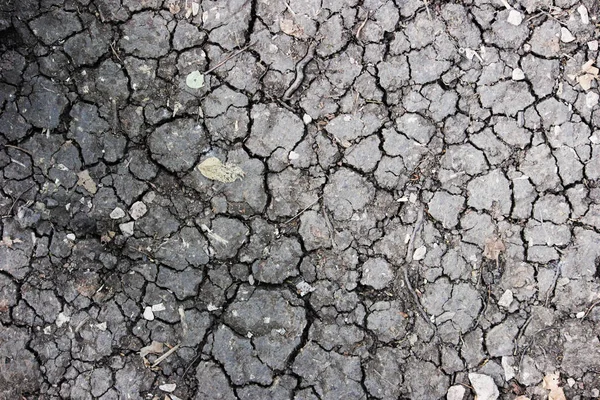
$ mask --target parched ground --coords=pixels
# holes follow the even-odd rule
[[[0,5],[0,399],[326,399],[496,399],[588,399],[600,397],[600,109],[598,89],[599,2],[595,0],[220,0],[3,0]]]

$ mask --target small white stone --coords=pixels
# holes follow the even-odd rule
[[[523,20],[523,16],[519,11],[512,9],[509,13],[507,20],[507,22],[515,26],[519,26],[522,22]]]
[[[588,92],[586,95],[586,105],[588,108],[592,108],[598,104],[600,98],[599,94],[598,94],[594,92]]]
[[[75,234],[71,233],[70,233],[66,235],[66,238],[71,241],[75,241],[76,237]]]
[[[567,385],[568,383],[569,387],[573,387],[575,385],[576,381],[572,378],[568,378],[567,381]]]
[[[302,281],[297,284],[296,283],[296,288],[300,295],[302,297],[311,292],[317,290],[308,283],[304,281]]]
[[[560,40],[564,43],[569,43],[574,41],[576,39],[575,38],[572,34],[567,28],[563,27],[561,27],[561,33]]]
[[[490,376],[482,374],[474,373],[469,373],[468,376],[471,383],[474,389],[478,400],[496,400],[499,396],[499,391],[494,381]]]
[[[58,327],[60,328],[63,324],[70,321],[70,317],[61,312],[58,315],[55,322],[57,326]]]
[[[427,250],[428,249],[424,246],[421,246],[415,250],[413,256],[413,260],[417,261],[421,260],[425,257]]]
[[[251,273],[248,277],[248,281],[250,285],[254,285],[255,281],[255,280],[252,274]]]
[[[153,312],[157,312],[166,310],[166,308],[163,303],[159,303],[151,306],[151,308]]]
[[[303,117],[303,121],[306,125],[310,124],[313,120],[311,116],[307,114],[304,114]]]
[[[119,225],[119,227],[124,236],[132,236],[134,231],[134,222],[132,221],[125,223]]]
[[[209,303],[208,307],[207,305],[207,310],[210,312],[215,311],[219,309],[220,308],[216,306],[211,303]]]
[[[599,47],[599,43],[598,40],[592,40],[594,41],[589,41],[587,44],[589,49],[593,51],[597,51]]]
[[[577,319],[581,319],[585,316],[585,312],[583,311],[581,311],[577,313],[576,316]]]
[[[513,301],[513,292],[509,289],[507,289],[502,295],[499,300],[498,303],[499,306],[506,308],[510,307]]]
[[[587,8],[582,3],[577,9],[578,13],[580,14],[582,23],[585,25],[589,24],[589,16]]]
[[[447,400],[462,400],[466,391],[466,389],[461,385],[454,385],[449,388],[446,397]]]
[[[110,218],[113,219],[120,219],[126,216],[125,212],[120,207],[116,207],[110,214]]]
[[[176,388],[176,384],[172,383],[173,384],[165,384],[159,385],[159,389],[164,392],[170,393],[173,392]]]
[[[154,319],[154,314],[151,307],[150,306],[146,306],[143,313],[143,318],[149,321],[155,320]]]
[[[129,211],[129,213],[134,220],[136,220],[140,218],[145,215],[147,211],[147,207],[146,206],[143,202],[139,201],[136,201],[131,207]]]
[[[291,152],[288,155],[288,159],[291,160],[295,160],[299,158],[300,156],[297,152],[293,151],[289,151]]]
[[[519,81],[525,79],[525,75],[522,69],[518,68],[515,68],[512,72],[512,79],[516,81]]]
[[[107,323],[106,321],[95,325],[98,330],[102,331],[106,331],[107,327]]]
[[[516,372],[512,364],[511,360],[514,360],[513,357],[503,356],[501,360],[501,363],[504,370],[505,379],[507,382],[514,378],[516,376]]]

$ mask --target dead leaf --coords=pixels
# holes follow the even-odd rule
[[[149,354],[162,354],[163,352],[163,343],[155,341],[151,341],[153,342],[151,344],[140,349],[140,357],[144,357]]]
[[[490,238],[485,241],[484,251],[483,256],[490,260],[495,260],[498,266],[499,261],[499,257],[500,253],[506,250],[505,246],[501,239],[497,238]]]
[[[296,24],[295,24],[293,20],[288,19],[284,19],[280,21],[280,27],[281,31],[288,35],[300,38],[304,37],[304,32],[303,28]]]
[[[513,400],[529,400],[531,399],[525,396],[522,395],[517,397]]]
[[[85,171],[82,171],[77,174],[78,178],[77,185],[82,187],[91,194],[95,194],[97,191],[97,186],[93,179],[90,177],[89,172],[88,170],[83,170]]]
[[[197,166],[202,175],[209,179],[226,183],[230,183],[243,178],[245,175],[244,171],[236,165],[228,163],[224,165],[217,157],[209,157]]]
[[[560,381],[560,377],[559,372],[555,374],[549,374],[544,377],[542,385],[543,388],[551,391],[548,395],[548,400],[566,400],[566,398],[563,389],[559,385]]]
[[[175,2],[170,2],[168,6],[169,7],[169,11],[173,14],[178,14],[181,10],[181,8],[179,4]]]
[[[186,78],[186,85],[191,88],[194,89],[198,89],[203,87],[205,82],[204,75],[197,70],[195,70],[188,74]]]

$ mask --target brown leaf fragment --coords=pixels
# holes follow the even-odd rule
[[[554,374],[549,374],[544,377],[542,385],[543,388],[550,391],[548,395],[548,400],[566,400],[566,398],[562,387],[559,387],[560,377],[559,373]]]
[[[218,159],[215,157],[209,157],[197,166],[202,175],[209,179],[227,183],[231,183],[239,179],[241,180],[245,175],[244,171],[236,165],[228,163],[224,164]]]
[[[144,357],[149,354],[161,354],[163,351],[163,343],[155,341],[151,341],[153,342],[151,344],[140,349],[140,357]]]
[[[496,264],[498,264],[499,255],[506,250],[505,246],[501,239],[497,238],[489,238],[485,240],[484,252],[483,254],[487,259],[496,261]]]

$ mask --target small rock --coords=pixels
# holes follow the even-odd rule
[[[157,312],[166,310],[166,308],[163,303],[157,303],[159,304],[152,305],[151,308],[153,312]]]
[[[152,310],[152,307],[148,306],[146,307],[145,308],[143,314],[143,318],[149,321],[153,321],[155,317],[154,318],[154,314]]]
[[[522,22],[523,20],[523,16],[519,11],[512,9],[509,13],[507,20],[507,22],[515,26],[519,26]]]
[[[309,293],[314,291],[316,289],[313,287],[308,283],[304,281],[302,281],[297,284],[296,283],[296,288],[300,295],[302,297]]]
[[[568,378],[567,381],[567,385],[568,383],[569,387],[573,387],[575,385],[576,381],[572,378]]]
[[[582,23],[585,25],[589,24],[589,16],[587,8],[582,3],[577,9],[578,13],[580,14]]]
[[[512,72],[512,79],[516,81],[519,81],[525,79],[525,75],[523,71],[519,68],[515,68]]]
[[[61,312],[58,315],[55,322],[57,326],[58,327],[60,328],[63,324],[70,321],[70,317]]]
[[[499,396],[499,390],[494,382],[493,378],[487,375],[474,373],[469,373],[468,376],[471,383],[475,391],[477,400],[496,400]]]
[[[578,319],[582,319],[585,315],[585,312],[583,311],[579,312],[576,314],[576,318]]]
[[[159,389],[165,392],[169,393],[173,392],[176,388],[176,384],[172,383],[174,384],[163,384],[159,386]]]
[[[299,158],[300,156],[297,152],[293,151],[289,151],[291,152],[288,155],[288,159],[291,160],[295,160]]]
[[[113,219],[120,219],[126,216],[125,212],[119,207],[116,207],[110,214],[110,218]]]
[[[587,93],[585,101],[588,108],[592,108],[598,104],[600,96],[596,93],[594,92],[590,92],[588,93]]]
[[[512,304],[513,300],[513,292],[509,289],[507,289],[500,298],[498,302],[498,305],[502,307],[507,308]]]
[[[516,376],[516,372],[512,364],[511,360],[515,361],[514,360],[513,357],[503,356],[501,360],[501,364],[504,371],[505,379],[507,382],[514,378]]]
[[[303,122],[307,125],[311,123],[312,121],[312,117],[310,115],[306,114],[304,114],[302,120],[303,118]]]
[[[119,225],[119,227],[124,236],[132,236],[134,231],[134,222],[132,221],[130,222],[124,223]]]
[[[575,38],[572,34],[567,28],[563,27],[561,29],[561,35],[560,40],[564,43],[569,43],[574,41],[576,39]]]
[[[134,220],[137,220],[146,214],[147,210],[147,206],[142,202],[140,201],[136,201],[131,207],[129,211],[129,213]]]
[[[593,51],[594,51],[598,50],[599,46],[599,44],[598,40],[594,40],[587,43],[589,49]]]
[[[446,397],[447,400],[463,400],[466,389],[461,385],[454,385],[449,388]]]
[[[66,238],[71,241],[75,241],[76,237],[75,234],[71,233],[70,233],[66,235]]]
[[[428,249],[424,246],[421,246],[414,251],[413,260],[417,261],[421,260],[425,257],[427,250]]]

